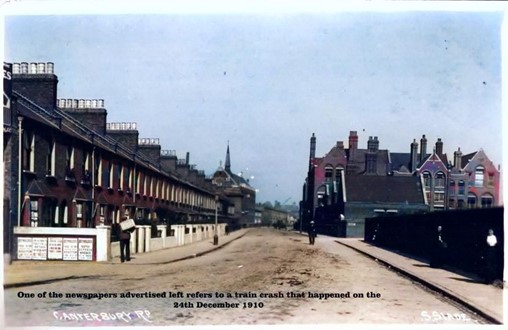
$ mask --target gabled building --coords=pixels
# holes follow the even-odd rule
[[[414,139],[410,146],[410,153],[390,153],[391,165],[391,170],[394,175],[413,175],[421,178],[424,186],[426,201],[431,211],[484,207],[490,207],[496,205],[501,205],[499,189],[500,173],[482,149],[464,156],[459,148],[454,153],[453,164],[443,150],[443,141],[438,137],[432,153],[426,154],[427,140],[424,134],[420,141],[420,150],[418,154],[418,143]]]
[[[394,177],[391,171],[390,155],[388,150],[379,148],[379,141],[377,137],[369,137],[366,150],[358,147],[358,136],[356,131],[351,131],[349,137],[349,148],[345,149],[342,141],[337,142],[335,146],[323,157],[315,157],[316,137],[312,134],[310,146],[309,168],[303,191],[303,197],[300,211],[302,224],[305,229],[311,220],[315,220],[318,230],[324,233],[341,236],[363,236],[364,218],[382,214],[409,213],[420,212],[429,210],[425,203],[421,182],[410,176],[404,177]]]
[[[450,195],[449,200],[450,204],[450,208],[455,208],[456,204],[458,209],[460,204],[466,204],[467,208],[481,208],[490,207],[503,204],[500,198],[500,172],[482,149],[464,156],[460,160],[460,164],[455,164],[454,169],[462,175],[459,177],[467,183],[467,191],[465,188],[462,195],[462,182],[449,182]]]
[[[222,163],[213,175],[212,180],[213,183],[221,194],[231,202],[228,213],[233,215],[234,221],[230,222],[231,227],[234,228],[251,226],[256,224],[256,190],[250,185],[249,180],[232,172],[231,167],[230,151],[228,142],[226,154],[225,165],[223,168]]]

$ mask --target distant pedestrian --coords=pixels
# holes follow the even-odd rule
[[[444,263],[446,259],[447,248],[448,246],[445,239],[442,226],[439,225],[436,231],[433,235],[431,245],[431,256],[430,265],[432,268],[436,268],[441,267]]]
[[[119,234],[118,234],[120,242],[120,258],[122,263],[125,261],[129,261],[131,260],[130,255],[130,240],[131,234],[130,230],[123,231],[118,223],[118,230]],[[124,217],[124,220],[127,220],[127,217]]]
[[[484,259],[485,263],[484,268],[485,280],[487,284],[493,283],[496,279],[496,275],[497,267],[496,263],[497,247],[497,239],[494,233],[493,229],[489,229],[488,234],[486,238],[486,244],[484,254]]]
[[[314,245],[316,236],[317,234],[314,221],[310,221],[308,230],[309,242],[310,245]]]

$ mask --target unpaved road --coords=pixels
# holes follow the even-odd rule
[[[253,229],[241,238],[219,250],[201,257],[175,263],[149,266],[131,263],[114,265],[114,272],[109,267],[97,275],[33,286],[5,290],[5,310],[7,326],[82,326],[179,325],[286,324],[337,324],[344,323],[373,324],[400,323],[425,324],[432,323],[473,324],[478,322],[475,316],[461,310],[435,295],[368,258],[329,239],[317,239],[316,245],[310,247],[305,236],[271,229]],[[64,296],[73,293],[108,294],[115,296],[89,299]],[[160,297],[127,298],[119,295],[127,292],[144,295],[147,291]],[[62,297],[48,297],[50,292],[62,294]],[[35,298],[19,298],[33,293]],[[45,298],[36,297],[46,291]],[[324,294],[334,294],[326,299]]]

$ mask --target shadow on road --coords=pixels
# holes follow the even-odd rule
[[[430,266],[428,265],[417,264],[413,264],[412,266],[424,268],[430,268]]]
[[[453,277],[448,277],[451,279],[464,282],[471,283],[484,284],[484,281],[472,279],[461,278]]]

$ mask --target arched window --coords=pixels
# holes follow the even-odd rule
[[[335,181],[337,182],[341,182],[342,180],[342,172],[344,171],[344,167],[340,165],[335,168]]]
[[[470,193],[468,194],[467,203],[467,207],[470,208],[476,208],[477,198],[474,194]]]
[[[435,183],[435,187],[438,188],[444,188],[445,186],[445,180],[446,178],[444,173],[443,172],[439,172],[436,174]]]
[[[35,172],[35,135],[31,132],[26,129],[23,133],[23,137],[22,158],[22,169],[26,171]]]
[[[460,195],[464,195],[465,193],[465,184],[464,180],[460,180],[458,184],[458,194]]]
[[[333,166],[330,165],[326,165],[325,168],[325,182],[331,182],[333,177]]]
[[[432,178],[430,172],[425,171],[422,175],[423,175],[423,179],[425,188],[428,192],[429,191],[431,187],[431,182]]]
[[[484,208],[488,208],[493,206],[493,198],[490,194],[486,194],[481,196],[481,207]]]
[[[450,180],[449,183],[449,195],[455,195],[455,180]]]
[[[478,187],[483,187],[484,183],[484,174],[485,170],[483,166],[477,166],[475,170],[475,186]]]

